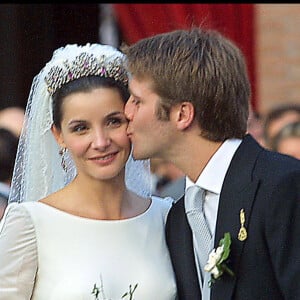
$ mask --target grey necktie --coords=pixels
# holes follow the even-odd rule
[[[203,208],[204,200],[204,190],[200,187],[196,185],[192,185],[194,186],[189,187],[186,192],[186,196],[190,204],[191,210],[187,211],[187,216],[188,220],[196,239],[198,247],[198,251],[197,252],[200,265],[201,275],[203,281],[204,275],[204,267],[207,262],[210,249],[212,236],[210,231],[205,217]]]

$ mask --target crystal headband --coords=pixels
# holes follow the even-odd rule
[[[123,65],[122,59],[118,57],[110,61],[109,62],[105,61],[105,55],[103,55],[98,59],[94,55],[83,52],[72,61],[66,60],[62,63],[64,67],[58,66],[53,66],[45,77],[45,80],[47,87],[48,92],[52,95],[61,87],[65,84],[73,80],[92,75],[96,75],[104,77],[108,77],[120,82],[126,86],[127,86],[128,82],[128,78],[127,73]]]

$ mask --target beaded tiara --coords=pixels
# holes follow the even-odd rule
[[[104,54],[97,56],[94,53],[82,52],[73,59],[66,58],[62,61],[51,67],[49,71],[46,75],[44,79],[46,83],[48,92],[52,95],[62,86],[67,83],[71,81],[79,78],[93,75],[112,78],[113,79],[120,82],[126,86],[128,85],[128,76],[126,71],[123,65],[123,56],[120,51],[114,50],[120,54],[118,56],[110,57]],[[90,45],[88,43],[85,47]],[[110,46],[104,46],[105,48]]]

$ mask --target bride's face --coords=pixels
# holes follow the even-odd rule
[[[124,113],[124,103],[119,93],[116,89],[108,88],[96,88],[89,92],[79,92],[73,93],[64,98],[62,109],[63,112],[61,126],[61,130],[54,128],[53,133],[61,147],[65,147],[69,150],[76,165],[77,173],[99,180],[105,180],[114,178],[124,173],[124,168],[130,152],[131,144],[126,132],[127,126],[127,120]]]

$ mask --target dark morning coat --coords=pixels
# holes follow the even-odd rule
[[[300,160],[268,151],[262,147],[248,134],[243,140],[235,154],[225,177],[220,196],[214,245],[218,246],[219,241],[223,236],[225,232],[230,232],[232,239],[231,251],[229,257],[228,265],[235,273],[234,277],[225,274],[211,287],[211,300],[280,300],[284,299],[293,300],[300,300]],[[202,298],[197,278],[193,252],[192,235],[184,210],[184,201],[182,197],[171,209],[168,216],[166,228],[167,240],[177,280],[179,300],[197,300]],[[242,208],[245,212],[245,225],[248,235],[246,241],[239,241],[237,237],[241,226],[239,214]]]

